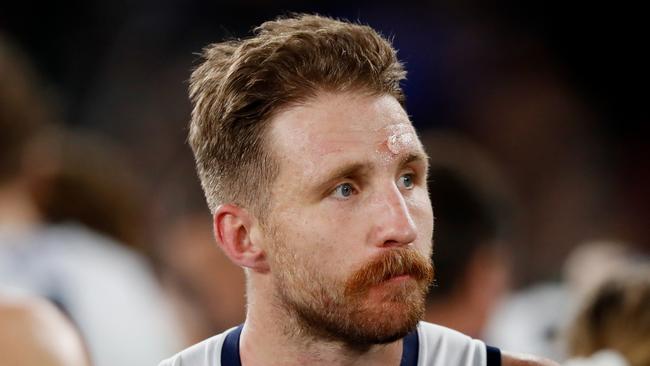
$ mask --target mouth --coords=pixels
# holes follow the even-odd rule
[[[411,250],[403,249],[395,249],[390,252],[387,251],[353,273],[346,282],[345,291],[346,294],[364,294],[372,288],[380,288],[395,289],[397,288],[410,289],[416,284],[422,284],[427,281],[432,277],[432,271],[430,263],[419,254]]]
[[[375,299],[372,301],[387,302],[402,302],[408,294],[413,289],[412,287],[415,282],[415,277],[408,274],[402,274],[400,275],[392,276],[368,288],[368,292],[367,295],[369,299]]]
[[[401,274],[403,275],[399,275],[391,277],[383,281],[383,283],[398,283],[406,281],[410,278],[412,278],[412,276],[408,274]]]

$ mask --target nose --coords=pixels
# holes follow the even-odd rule
[[[397,187],[393,185],[393,187],[382,192],[377,192],[378,196],[375,200],[376,204],[374,209],[373,222],[373,226],[370,235],[371,235],[370,242],[381,247],[395,247],[404,246],[414,242],[417,237],[417,229],[412,217],[407,203],[403,195]]]

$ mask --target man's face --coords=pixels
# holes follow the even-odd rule
[[[359,93],[323,93],[306,104],[284,110],[272,120],[269,132],[270,149],[280,165],[280,172],[272,188],[271,203],[264,231],[268,246],[267,252],[278,305],[295,320],[299,331],[318,337],[339,341],[358,346],[390,342],[401,338],[415,326],[423,314],[425,293],[432,278],[431,254],[433,223],[433,216],[426,185],[426,155],[406,114],[395,98],[388,96],[370,96]]]

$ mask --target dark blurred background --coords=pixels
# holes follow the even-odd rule
[[[543,2],[497,2],[459,1],[378,3],[374,1],[241,1],[237,2],[160,0],[156,1],[121,1],[5,2],[0,7],[0,29],[20,47],[33,62],[58,110],[60,120],[70,128],[90,130],[111,140],[125,151],[136,171],[144,177],[147,205],[154,214],[153,237],[162,226],[189,212],[206,211],[185,138],[190,108],[186,94],[187,80],[201,48],[211,42],[248,35],[254,25],[288,12],[313,12],[368,23],[392,39],[409,73],[405,86],[408,111],[418,129],[449,129],[461,132],[480,144],[502,167],[512,185],[518,209],[514,261],[516,286],[558,277],[564,257],[577,244],[591,239],[615,238],[647,251],[650,246],[650,177],[648,137],[646,29],[642,9],[621,3],[577,5]]]

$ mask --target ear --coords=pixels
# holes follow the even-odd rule
[[[264,250],[260,246],[256,245],[256,239],[258,236],[253,234],[259,229],[253,217],[247,210],[232,204],[226,204],[218,207],[213,217],[213,224],[215,239],[218,244],[233,263],[262,273],[270,271]]]

